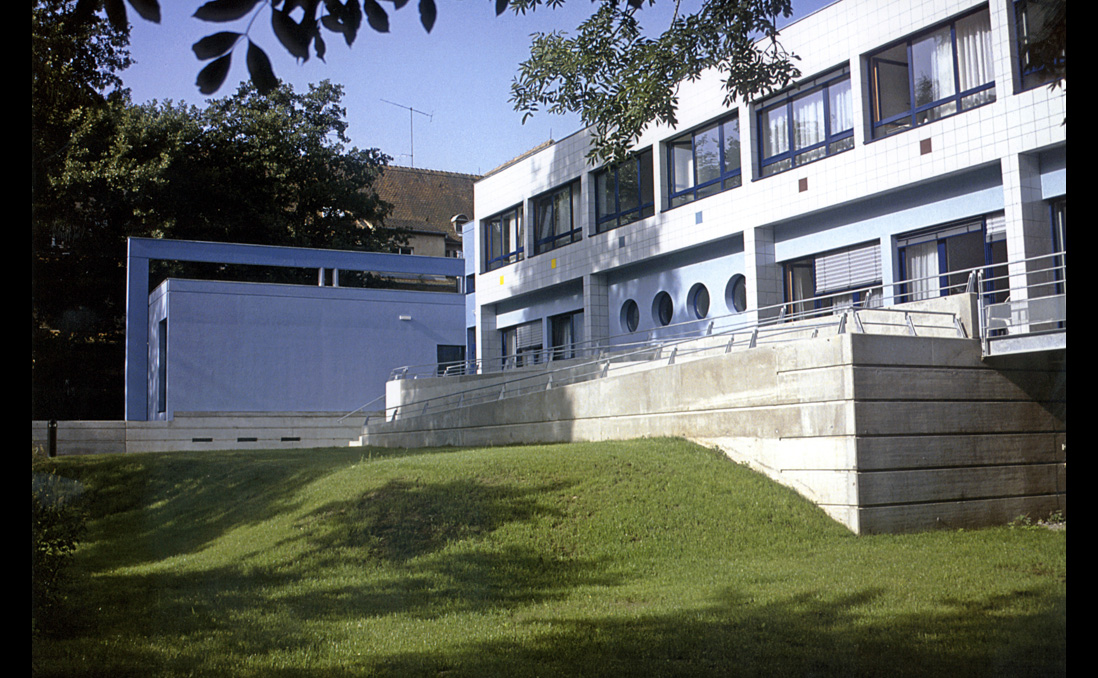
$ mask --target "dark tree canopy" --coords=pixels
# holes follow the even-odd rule
[[[73,206],[68,218],[76,233],[99,237],[135,235],[282,245],[374,250],[391,246],[393,233],[366,228],[364,222],[381,223],[387,208],[370,189],[388,159],[376,150],[348,149],[341,86],[324,81],[302,95],[283,85],[261,96],[246,82],[231,96],[211,101],[206,108],[155,102],[135,105],[120,97],[105,108],[83,110],[74,117],[72,139],[62,172],[54,178],[54,193],[65,204]]]
[[[594,161],[619,160],[650,123],[675,124],[676,92],[679,82],[697,77],[708,68],[719,68],[724,74],[728,99],[747,99],[786,85],[799,74],[792,61],[796,58],[784,51],[776,39],[776,17],[791,15],[790,0],[705,0],[694,13],[675,13],[670,25],[649,33],[641,26],[642,10],[658,0],[591,0],[595,10],[571,37],[560,32],[533,35],[530,58],[521,65],[512,87],[512,104],[526,117],[542,110],[552,113],[576,112],[596,134],[591,156]],[[387,11],[377,0],[212,0],[197,2],[196,19],[223,27],[192,45],[195,56],[207,64],[200,69],[195,83],[203,94],[210,94],[222,87],[234,56],[245,59],[252,82],[261,94],[274,90],[278,81],[264,48],[248,32],[265,11],[282,49],[300,61],[325,57],[327,34],[352,45],[364,23],[377,32],[389,32],[389,12],[404,8],[410,0],[381,0],[393,7]],[[83,14],[92,15],[101,8],[116,25],[124,26],[127,18],[125,0],[78,0]],[[566,0],[492,0],[497,16],[509,9],[519,14],[561,6]],[[436,0],[416,0],[422,27],[430,33],[437,15]],[[132,8],[146,20],[159,22],[158,0],[127,0]]]

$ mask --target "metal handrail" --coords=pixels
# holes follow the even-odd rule
[[[1007,287],[996,292],[1011,292],[1003,301],[990,301],[989,295],[981,294],[978,299],[979,338],[981,342],[982,352],[986,356],[991,354],[991,340],[1004,337],[1015,338],[1066,331],[1066,252],[1062,251],[1009,263],[1016,265],[1026,264],[1023,270],[1012,272],[988,280],[1001,281],[1025,278],[1025,284]],[[1025,290],[1021,298],[1012,298],[1015,291]],[[1031,268],[1029,264],[1039,264],[1037,268]],[[980,288],[988,282],[983,280]]]
[[[794,325],[789,319],[778,316],[759,322],[748,322],[720,331],[654,343],[638,342],[635,348],[624,350],[618,345],[592,360],[559,368],[533,372],[526,371],[506,380],[418,400],[385,410],[387,420],[435,414],[483,402],[515,396],[608,375],[611,370],[665,361],[672,363],[705,352],[727,352],[734,347],[753,348],[762,343],[793,341],[807,333],[817,337],[821,329],[834,328],[837,335],[846,331],[848,312],[857,326],[857,308],[849,308],[840,313],[803,320]],[[910,317],[911,313],[947,317],[953,320],[953,326],[960,328],[955,314],[941,311],[905,311],[896,309],[872,308],[874,312],[896,312],[907,316],[906,325],[914,331]],[[698,343],[710,343],[706,346],[689,346]],[[727,342],[716,342],[723,337],[729,338]],[[780,309],[779,305],[763,310]],[[737,336],[743,337],[738,343]]]
[[[906,285],[923,280],[939,280],[944,277],[964,276],[966,282],[938,288],[938,295],[963,292],[978,293],[980,327],[976,336],[986,341],[985,312],[987,296],[1010,291],[988,286],[1019,275],[1038,275],[1052,272],[1053,279],[1032,285],[1063,284],[1065,265],[1055,263],[1066,254],[1062,252],[1022,260],[987,265],[891,283],[892,294],[885,295],[883,284],[759,308],[751,315],[762,319],[751,322],[731,322],[744,314],[730,314],[701,321],[693,320],[660,328],[658,338],[651,331],[647,340],[635,340],[636,333],[624,334],[531,352],[523,356],[539,358],[530,365],[544,365],[546,369],[523,372],[503,381],[453,392],[385,409],[386,419],[447,411],[436,407],[444,401],[457,401],[459,407],[608,375],[612,364],[627,366],[666,360],[681,360],[702,352],[716,350],[720,338],[729,337],[720,350],[791,340],[808,333],[816,337],[822,329],[834,327],[837,333],[847,332],[848,317],[856,332],[864,332],[868,326],[901,327],[909,334],[918,334],[920,328],[944,329],[942,324],[915,323],[916,316],[947,318],[960,337],[966,337],[966,331],[954,312],[892,308],[887,304],[908,301],[913,294],[903,291]],[[391,379],[445,376],[449,374],[503,374],[507,369],[490,373],[483,370],[486,361],[474,358],[450,363],[406,366],[392,370]],[[1052,259],[1053,266],[998,276],[985,277],[984,272],[1041,260]],[[849,296],[852,292],[865,293],[867,298],[859,304],[834,303],[840,298]],[[591,359],[569,358],[566,366],[554,367],[554,354],[586,355]],[[896,322],[884,322],[880,316],[896,315]],[[872,322],[863,316],[865,311],[871,311],[875,318]],[[810,306],[814,308],[790,312],[792,308]],[[489,360],[502,364],[503,357]],[[355,410],[360,411],[380,398]],[[536,386],[523,386],[536,380]],[[629,337],[633,341],[614,341]],[[745,336],[742,343],[735,338]]]
[[[341,422],[345,419],[365,409],[370,405],[384,399],[386,394],[382,394],[374,399],[338,418],[336,422]]]

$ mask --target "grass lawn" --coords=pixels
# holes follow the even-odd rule
[[[795,493],[715,453],[679,440],[658,440],[480,449],[401,450],[345,449],[62,457],[51,462],[56,473],[84,482],[92,511],[86,536],[75,555],[65,618],[33,639],[32,664],[37,676],[930,676],[1050,676],[1066,674],[1066,532],[1023,526],[891,536],[854,536]]]

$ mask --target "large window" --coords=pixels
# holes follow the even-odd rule
[[[534,246],[535,254],[543,253],[580,240],[581,234],[576,218],[580,197],[580,187],[577,181],[534,199],[535,239]]]
[[[985,267],[985,293],[992,302],[1003,301],[1008,287],[1005,265],[1006,259],[1005,218],[1002,212],[988,217],[942,226],[896,238],[902,283],[900,291],[902,300],[911,301],[955,294],[966,291],[969,276],[973,269]]]
[[[849,70],[845,68],[802,84],[794,90],[764,103],[758,114],[761,177],[767,176],[853,148],[853,110]]]
[[[615,166],[605,168],[595,173],[596,232],[602,232],[654,215],[652,150],[648,149]]]
[[[1063,51],[1049,38],[1059,30],[1064,30],[1066,0],[1016,0],[1015,9],[1018,49],[1018,61],[1020,72],[1022,90],[1030,89],[1060,79],[1060,67],[1066,67],[1066,58]]]
[[[669,203],[672,208],[741,185],[740,145],[739,124],[736,115],[693,132],[685,134],[668,142],[668,169]]]
[[[834,308],[845,308],[855,305],[876,305],[880,303],[882,271],[879,243],[873,242],[816,255],[784,264],[785,299],[788,304],[785,310],[794,318],[811,315],[818,311],[827,312]]]
[[[489,271],[523,259],[523,238],[522,211],[519,205],[507,211],[484,220],[483,227],[485,242],[485,270]]]
[[[500,330],[502,349],[502,360],[504,368],[514,368],[541,362],[543,358],[543,328],[541,319]]]
[[[573,312],[550,317],[550,339],[552,350],[552,360],[572,359],[580,356],[580,345],[583,341],[583,325],[584,319],[583,310]]]
[[[983,9],[875,53],[869,58],[873,137],[878,138],[933,121],[994,101],[996,97],[994,79],[989,12]]]

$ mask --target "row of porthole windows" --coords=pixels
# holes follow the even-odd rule
[[[746,282],[743,275],[737,274],[730,278],[725,288],[725,299],[727,307],[737,313],[742,313],[746,308]],[[691,287],[687,300],[692,319],[703,319],[708,317],[710,309],[710,297],[708,289],[703,283],[697,283]],[[674,301],[666,291],[660,291],[653,299],[651,310],[652,321],[658,326],[666,326],[671,324],[674,317]],[[620,327],[627,332],[635,332],[640,324],[640,308],[635,300],[629,298],[623,303],[620,313]]]

